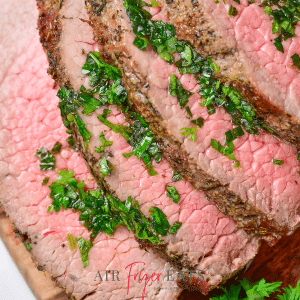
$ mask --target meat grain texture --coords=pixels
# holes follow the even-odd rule
[[[215,202],[222,211],[236,220],[239,225],[247,230],[264,235],[281,234],[295,229],[300,221],[299,208],[300,201],[299,196],[300,189],[298,172],[300,167],[297,157],[297,148],[288,143],[272,135],[262,132],[258,135],[247,134],[234,141],[236,158],[241,164],[241,168],[235,168],[233,161],[222,155],[211,147],[211,139],[215,139],[224,145],[225,141],[225,132],[234,128],[230,116],[221,107],[212,115],[208,114],[207,109],[199,106],[202,101],[198,93],[199,86],[193,76],[188,74],[180,75],[176,67],[162,60],[151,48],[141,51],[133,45],[134,35],[131,28],[131,24],[125,12],[121,0],[106,1],[106,5],[100,13],[95,11],[95,1],[89,1],[89,9],[96,39],[102,47],[107,56],[112,58],[124,72],[124,81],[130,91],[132,102],[157,131],[161,138],[162,148],[170,163],[176,166],[183,175],[190,178],[195,186],[206,191],[209,199]],[[179,133],[182,127],[191,127],[190,120],[185,110],[181,109],[177,99],[168,93],[169,79],[170,74],[176,74],[184,88],[194,93],[187,105],[190,109],[194,120],[201,116],[205,121],[203,128],[199,128],[196,135],[196,143]],[[216,40],[210,39],[209,49],[215,45],[221,46],[227,50],[226,54],[215,53],[215,57],[227,73],[243,71],[242,62],[250,62],[236,57],[240,52],[230,50],[235,49],[236,42],[233,35],[217,33]],[[174,1],[172,10],[167,4],[163,14],[158,8],[149,10],[153,15],[153,19],[167,21],[167,15],[174,17],[174,25],[180,13],[190,13],[190,19],[185,15],[186,24],[192,17],[192,12],[207,6],[199,2],[199,7],[188,10],[192,5],[189,1],[186,9]],[[181,22],[181,31],[178,38],[185,38],[185,31],[192,30],[185,24]],[[273,159],[284,160],[284,164],[279,166],[273,164]],[[215,21],[212,16],[206,13],[204,17],[208,18],[209,24]],[[179,158],[180,164],[175,165],[174,152]],[[225,26],[231,20],[226,12]],[[206,19],[204,18],[199,26],[206,26]],[[240,74],[249,81],[248,74]],[[207,49],[203,45],[202,54]],[[225,19],[224,13],[220,16]]]
[[[142,299],[145,283],[131,280],[127,291],[128,264],[138,261],[146,263],[135,265],[132,269],[133,273],[141,272],[149,277],[152,273],[163,274],[161,279],[155,282],[149,281],[146,290],[145,299],[172,299],[181,290],[172,284],[168,283],[168,289],[162,289],[165,285],[165,278],[166,270],[171,268],[168,264],[150,251],[141,250],[133,235],[124,228],[118,229],[112,239],[104,234],[99,234],[89,255],[89,266],[84,270],[78,248],[72,252],[67,238],[68,233],[88,239],[90,235],[79,221],[78,215],[70,210],[49,214],[46,209],[52,202],[49,196],[49,188],[41,185],[45,176],[50,176],[50,182],[58,178],[55,171],[40,171],[39,162],[35,155],[36,150],[44,146],[50,148],[58,141],[63,144],[63,149],[60,155],[56,156],[56,168],[74,170],[77,180],[84,180],[89,189],[94,189],[97,185],[79,154],[68,147],[66,140],[67,135],[61,119],[56,92],[53,88],[54,82],[47,74],[47,59],[38,38],[38,33],[35,26],[22,27],[27,37],[19,45],[12,64],[8,66],[3,75],[1,99],[1,110],[0,133],[1,147],[0,151],[1,159],[0,179],[1,183],[1,202],[7,214],[21,232],[26,233],[31,241],[32,254],[38,265],[43,266],[56,280],[63,287],[77,299]],[[37,20],[37,10],[35,1],[29,1],[25,4],[20,2],[16,12],[23,13],[29,17]],[[119,280],[112,281],[112,272],[108,273],[108,281],[106,281],[105,270],[114,270],[119,271]],[[22,19],[16,17],[11,23],[10,29],[15,29],[22,26]],[[12,49],[8,47],[5,52],[10,57]],[[97,276],[98,270],[103,277],[103,282]]]

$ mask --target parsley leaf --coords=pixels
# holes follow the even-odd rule
[[[71,250],[75,250],[76,248],[76,243],[73,235],[71,234],[73,233],[68,233],[67,235],[69,242]]]
[[[199,128],[195,127],[190,128],[184,127],[180,129],[181,132],[179,133],[186,137],[190,136],[189,140],[194,141],[196,141],[196,134],[198,130],[198,129]]]
[[[159,208],[155,207],[151,207],[149,210],[150,214],[150,218],[153,229],[163,236],[166,236],[170,227],[168,220],[167,221],[166,216]]]
[[[105,158],[107,157],[103,157],[100,161],[99,165],[100,169],[99,167],[100,172],[104,175],[102,176],[106,176],[110,174],[111,174],[111,173],[113,169],[113,165]]]
[[[88,265],[88,255],[93,245],[92,241],[89,240],[89,241],[84,240],[83,237],[78,237],[76,238],[79,249],[81,254],[81,258],[83,263],[84,268],[86,268]]]
[[[63,145],[59,142],[56,142],[56,143],[51,150],[51,151],[53,154],[57,154],[61,152],[62,146]]]
[[[166,191],[166,195],[175,203],[178,204],[179,202],[180,196],[178,192],[174,186],[170,186],[166,185],[165,187],[167,192]]]
[[[273,159],[273,164],[276,165],[283,165],[284,164],[284,160]]]
[[[182,179],[183,178],[182,175],[177,172],[177,170],[175,170],[173,171],[172,180],[174,182],[176,182]]]
[[[171,74],[170,76],[170,80],[169,91],[172,96],[177,97],[178,100],[181,108],[185,108],[184,107],[188,102],[190,96],[194,94],[188,91],[183,88],[181,83],[180,82],[177,78],[175,74]]]
[[[299,70],[300,68],[300,59],[298,54],[295,54],[291,57],[293,61],[293,64],[297,67],[298,67]]]
[[[43,147],[36,152],[36,156],[41,159],[40,164],[40,170],[54,170],[55,168],[55,158],[53,154],[44,147]]]
[[[46,185],[50,179],[49,177],[45,177],[42,182],[42,186]]]
[[[113,141],[108,141],[106,140],[103,132],[101,132],[99,137],[100,141],[103,144],[99,147],[95,147],[95,151],[98,153],[103,153],[105,149],[105,147],[111,146],[113,143]]]
[[[179,229],[182,225],[182,222],[177,222],[176,220],[172,226],[169,231],[170,234],[174,235]]]
[[[231,5],[229,11],[228,10],[228,15],[232,16],[236,16],[238,13],[237,9]]]

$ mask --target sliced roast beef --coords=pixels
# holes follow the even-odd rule
[[[207,200],[204,193],[194,189],[190,183],[184,180],[174,183],[171,178],[173,171],[166,159],[154,164],[154,168],[158,175],[150,176],[142,162],[135,156],[125,158],[122,154],[131,151],[131,147],[124,138],[100,122],[97,116],[108,108],[112,111],[107,120],[119,125],[127,125],[124,115],[113,106],[99,108],[91,115],[79,114],[91,136],[86,150],[84,141],[75,125],[73,129],[75,139],[98,182],[124,202],[129,195],[139,202],[142,211],[145,215],[149,215],[149,208],[154,205],[162,210],[171,224],[177,221],[182,222],[180,229],[173,235],[168,235],[164,238],[163,243],[155,247],[164,258],[180,268],[184,275],[190,270],[194,270],[195,274],[191,274],[192,281],[189,277],[184,284],[191,285],[205,293],[220,283],[233,275],[250,261],[257,252],[259,239],[255,237],[248,236],[242,229],[238,229],[234,221],[221,213],[216,206]],[[48,6],[40,6],[40,31],[42,42],[46,41],[47,37],[50,44],[45,45],[50,59],[54,57],[53,66],[50,70],[63,70],[63,73],[56,72],[54,76],[58,83],[77,90],[84,81],[84,76],[80,74],[81,66],[73,64],[68,53],[73,53],[73,57],[77,58],[83,56],[81,49],[77,44],[78,38],[75,34],[78,30],[75,19],[78,15],[79,8],[83,4],[82,0],[71,3],[77,7],[76,14],[68,8],[71,2],[65,1],[60,10],[54,6],[50,10]],[[99,162],[104,156],[114,166],[111,174],[104,177],[99,169]],[[166,194],[166,185],[175,186],[180,195],[180,200],[178,204],[174,203]],[[105,148],[105,152],[101,154],[95,152],[95,147],[99,147],[99,135],[103,132],[106,140],[113,142],[111,146]],[[56,17],[51,18],[61,30],[60,35],[49,30],[54,27],[48,17],[52,15]],[[74,30],[70,27],[65,27],[66,22],[73,23]],[[84,29],[88,22],[81,22]],[[198,280],[200,273],[205,280]],[[68,75],[68,81],[60,77]],[[62,37],[56,40],[54,36]],[[73,37],[70,33],[74,33]]]
[[[238,4],[234,1],[227,1],[226,4],[200,0],[194,1],[174,1],[168,2],[160,0],[165,15],[169,17],[169,22],[177,26],[177,34],[180,39],[187,39],[205,56],[210,55],[214,57],[230,80],[237,80],[234,84],[240,91],[244,90],[247,100],[255,106],[257,114],[269,125],[277,131],[282,138],[294,145],[300,150],[300,129],[299,125],[300,117],[299,111],[300,81],[299,71],[293,64],[291,56],[295,53],[299,54],[300,36],[300,23],[296,29],[296,37],[283,43],[284,47],[284,53],[277,50],[274,44],[275,35],[272,34],[272,18],[264,12],[263,8],[258,6],[264,1],[249,2],[245,0]],[[239,14],[235,17],[230,16],[228,12],[231,5],[237,8]]]
[[[197,92],[199,88],[194,77],[188,74],[181,75],[175,66],[169,64],[163,60],[149,47],[143,52],[132,44],[136,36],[132,32],[130,21],[124,9],[122,1],[106,1],[102,9],[97,11],[97,1],[89,1],[88,8],[91,14],[91,19],[95,34],[95,38],[104,50],[105,57],[117,63],[124,75],[124,82],[130,94],[130,100],[152,126],[158,137],[162,150],[169,162],[197,187],[205,191],[209,199],[215,202],[221,211],[233,217],[239,225],[250,231],[268,235],[294,229],[300,220],[299,211],[299,165],[296,148],[280,140],[275,136],[261,132],[259,136],[246,133],[234,142],[236,159],[240,161],[241,167],[235,169],[233,161],[222,155],[211,147],[211,138],[225,145],[225,132],[234,128],[231,117],[223,108],[217,108],[215,114],[208,114],[207,109],[198,105],[202,100]],[[204,126],[198,129],[196,136],[196,141],[191,141],[189,137],[184,137],[180,132],[181,128],[188,127],[196,127],[190,123],[189,116],[185,109],[181,109],[177,99],[168,92],[170,74],[176,74],[185,89],[195,94],[187,102],[194,120],[201,116],[204,120]],[[157,9],[151,9],[154,19],[166,20],[165,16]],[[215,57],[219,63],[224,55],[219,54]],[[280,165],[274,164],[274,159],[284,162]],[[185,26],[181,26],[182,38],[184,30]],[[235,66],[239,71],[239,62]],[[228,56],[235,57],[233,53]]]
[[[142,276],[162,273],[160,281],[149,282],[146,287],[144,299],[173,299],[175,294],[180,291],[174,282],[165,282],[168,270],[177,271],[150,250],[141,250],[133,235],[124,228],[119,228],[112,239],[101,233],[94,242],[94,246],[89,254],[89,265],[84,270],[78,248],[72,252],[67,236],[68,233],[88,239],[90,234],[79,221],[78,214],[70,210],[57,213],[48,213],[47,208],[51,203],[48,185],[42,186],[41,183],[46,176],[50,177],[49,183],[56,179],[56,171],[40,171],[39,161],[35,155],[36,151],[42,147],[50,148],[59,140],[63,146],[62,154],[56,155],[56,167],[62,169],[68,168],[75,171],[76,177],[80,180],[84,180],[89,189],[94,189],[97,185],[79,154],[69,147],[66,141],[67,134],[57,107],[58,99],[53,88],[54,82],[47,74],[48,61],[38,39],[38,33],[35,26],[23,28],[31,45],[22,44],[22,48],[15,53],[15,61],[7,71],[1,84],[2,92],[0,98],[1,106],[0,137],[1,144],[0,148],[1,162],[0,176],[1,186],[0,196],[3,207],[17,228],[30,238],[33,258],[39,266],[50,273],[62,287],[76,299],[142,299],[145,281],[139,282],[131,277],[128,290],[128,270],[127,265],[139,261],[146,265],[138,264],[133,266],[132,273],[137,273],[141,271]],[[18,2],[20,9],[30,9],[36,20],[38,15],[35,1],[27,1],[25,8],[22,2]],[[22,19],[17,16],[11,20],[17,28],[24,26]],[[11,54],[12,49],[8,46],[2,54],[6,53]],[[113,271],[115,276],[112,282]]]

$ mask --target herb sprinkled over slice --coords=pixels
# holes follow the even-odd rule
[[[298,281],[294,289],[291,285],[287,286],[289,287],[283,288],[284,293],[283,295],[279,295],[278,294],[277,299],[282,300],[299,300],[300,290],[300,281]]]
[[[183,178],[182,175],[177,172],[177,170],[175,170],[173,171],[172,180],[174,182],[176,182],[182,179]]]
[[[284,52],[282,41],[286,41],[288,39],[296,36],[295,31],[296,25],[300,19],[299,1],[295,0],[264,0],[260,6],[265,7],[264,12],[270,15],[273,19],[272,30],[273,34],[280,34],[274,39],[274,43],[278,51]]]
[[[72,233],[68,233],[67,237],[68,237],[69,242],[71,250],[75,250],[76,248],[76,242],[74,237]]]
[[[95,151],[98,153],[103,153],[105,149],[105,147],[111,146],[113,143],[112,141],[108,141],[106,140],[103,132],[101,132],[99,137],[100,141],[103,144],[99,147],[95,147]]]
[[[178,192],[174,186],[170,186],[166,185],[165,188],[166,186],[166,192],[167,190],[166,194],[174,203],[178,204],[180,199],[180,196]]]
[[[234,147],[232,142],[224,146],[222,146],[222,144],[220,142],[213,139],[211,139],[211,147],[218,151],[218,152],[232,160],[236,160],[235,156],[234,155]]]
[[[40,164],[40,169],[43,170],[54,170],[55,168],[55,158],[53,154],[44,147],[43,147],[36,152],[36,156],[41,159]]]
[[[61,152],[62,146],[63,145],[59,142],[56,142],[56,143],[51,150],[51,151],[53,154],[57,154]]]
[[[23,242],[23,243],[27,250],[32,250],[32,248],[30,244],[28,243]]]
[[[231,5],[228,12],[228,15],[232,16],[236,16],[238,13],[237,9]]]
[[[182,225],[182,222],[177,222],[176,220],[172,226],[169,231],[170,234],[174,235]]]
[[[201,117],[200,117],[195,120],[191,120],[191,123],[196,125],[200,127],[201,129],[204,125],[204,119]]]
[[[298,54],[295,54],[291,57],[293,61],[293,63],[298,69],[300,69],[300,59]]]
[[[93,245],[92,241],[88,240],[90,241],[83,240],[85,239],[82,237],[78,237],[76,238],[79,249],[81,254],[81,258],[83,263],[84,268],[86,268],[88,265],[88,255]]]
[[[42,186],[46,185],[48,183],[50,179],[49,177],[45,177],[42,182]]]
[[[243,126],[246,131],[252,134],[259,134],[259,130],[264,130],[272,134],[277,134],[274,130],[268,127],[261,119],[257,118],[254,108],[244,100],[244,98],[234,87],[225,85],[220,79],[215,76],[220,70],[216,63],[213,62],[211,57],[202,57],[193,47],[189,42],[182,40],[178,40],[175,35],[175,28],[173,25],[159,21],[151,20],[151,14],[143,9],[144,4],[143,1],[127,0],[123,0],[124,7],[132,23],[133,33],[146,43],[150,44],[160,57],[171,64],[175,64],[181,74],[194,74],[201,89],[199,92],[204,101],[200,106],[206,106],[209,114],[215,113],[215,107],[224,107],[227,112],[231,115],[234,124]],[[170,85],[170,89],[175,96],[176,93],[176,78],[171,75]],[[183,108],[186,101],[186,95],[180,100]],[[179,53],[180,59],[175,62],[174,53]]]
[[[283,165],[284,164],[284,160],[273,159],[273,164],[276,165]]]
[[[189,140],[194,141],[195,143],[196,139],[196,134],[198,130],[198,129],[199,128],[195,127],[190,128],[184,127],[180,129],[180,133],[184,136],[186,137],[190,136]]]
[[[183,88],[181,83],[180,82],[177,78],[175,74],[171,74],[170,76],[170,80],[169,91],[172,96],[177,97],[178,100],[181,108],[184,108],[185,106],[188,102],[190,96],[194,94],[188,91]]]
[[[106,176],[110,174],[111,174],[111,173],[113,169],[113,165],[105,158],[107,157],[104,157],[100,160],[99,167],[100,172],[104,175],[102,176]]]
[[[146,218],[142,213],[140,209],[137,201],[132,201],[129,196],[125,203],[120,201],[109,194],[103,192],[100,188],[96,191],[85,191],[85,187],[84,182],[77,181],[74,177],[74,171],[64,170],[58,170],[59,178],[49,186],[51,192],[50,197],[54,200],[48,211],[57,211],[70,208],[81,213],[79,219],[88,230],[91,231],[91,239],[94,239],[102,231],[111,236],[112,236],[118,226],[125,226],[130,231],[134,231],[136,238],[147,240],[151,243],[156,244],[162,242],[161,237],[166,235],[170,228],[169,224],[163,212],[157,208],[153,207],[149,210],[150,214],[150,219]]]
[[[158,174],[154,170],[153,166],[151,163],[152,157],[158,164],[161,160],[162,154],[158,147],[158,146],[154,139],[154,134],[150,130],[148,125],[142,117],[136,113],[130,112],[128,115],[129,126],[120,125],[114,124],[107,120],[105,115],[98,115],[99,120],[105,125],[112,129],[114,132],[122,134],[123,136],[132,147],[132,152],[123,154],[124,157],[129,157],[135,155],[142,160],[145,165],[149,175],[153,176]]]

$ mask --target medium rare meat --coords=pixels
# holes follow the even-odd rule
[[[259,238],[248,236],[242,229],[238,229],[234,221],[219,212],[216,206],[207,200],[204,193],[194,189],[191,184],[184,180],[174,183],[171,178],[173,171],[166,159],[154,164],[154,168],[158,175],[153,177],[148,174],[144,165],[134,156],[126,158],[121,154],[131,152],[131,147],[121,135],[116,133],[100,122],[97,116],[108,108],[112,111],[106,120],[121,125],[127,124],[122,113],[112,106],[97,109],[92,115],[79,114],[91,136],[87,149],[85,149],[84,142],[76,127],[72,128],[79,148],[92,170],[99,183],[101,183],[123,202],[130,196],[139,201],[142,212],[147,216],[150,207],[154,205],[162,210],[171,224],[177,221],[182,222],[182,225],[175,235],[167,235],[164,239],[163,243],[155,248],[174,265],[178,266],[186,275],[189,269],[195,271],[192,282],[189,277],[185,283],[190,284],[206,293],[221,282],[232,276],[252,259],[257,253]],[[80,75],[81,65],[69,58],[71,52],[78,62],[84,56],[80,44],[82,40],[81,27],[86,34],[84,38],[86,42],[91,35],[92,29],[86,22],[79,21],[78,17],[85,20],[83,2],[82,0],[74,2],[66,1],[60,9],[54,5],[50,10],[46,3],[40,3],[40,31],[42,43],[49,41],[45,46],[49,59],[54,58],[50,72],[62,69],[64,73],[55,72],[54,76],[58,83],[78,90],[81,84],[85,84],[85,77]],[[99,162],[104,156],[114,167],[112,173],[104,178],[99,169]],[[180,195],[180,200],[179,204],[172,202],[165,193],[165,185],[175,186]],[[106,140],[114,142],[111,146],[107,147],[103,154],[96,153],[94,148],[99,146],[99,136],[102,131]],[[49,30],[55,26],[60,29],[58,33]],[[205,280],[198,281],[198,274],[202,275]],[[60,77],[67,75],[68,81]],[[69,9],[74,5],[76,10]],[[62,38],[54,39],[58,36]]]
[[[300,219],[299,212],[299,166],[296,149],[290,145],[269,134],[262,132],[258,135],[245,133],[242,137],[234,141],[236,159],[240,162],[241,168],[235,168],[234,163],[211,147],[211,139],[218,140],[223,146],[225,141],[225,132],[233,128],[231,117],[223,108],[217,108],[215,114],[208,114],[207,109],[199,106],[201,99],[197,91],[199,87],[194,77],[188,74],[181,75],[175,66],[169,64],[163,60],[149,47],[143,52],[132,44],[135,38],[131,28],[131,23],[124,9],[122,0],[107,1],[101,10],[97,10],[97,2],[89,1],[89,9],[95,34],[95,38],[102,47],[106,57],[117,63],[124,75],[124,82],[130,94],[130,100],[152,126],[158,137],[163,152],[171,164],[197,187],[205,191],[209,199],[215,202],[221,211],[233,217],[239,225],[249,231],[264,235],[268,238],[272,234],[281,234],[296,227]],[[194,93],[187,104],[195,120],[201,116],[204,120],[204,126],[198,129],[195,142],[179,133],[182,127],[192,127],[186,111],[181,109],[177,99],[168,92],[170,74],[176,74],[185,89]],[[168,20],[158,9],[152,9],[153,19]],[[280,165],[273,164],[273,159],[283,160],[284,164]],[[216,56],[219,62],[223,55]],[[182,33],[186,27],[182,25],[181,29]]]
[[[264,119],[266,123],[276,130],[283,139],[296,146],[299,152],[300,138],[300,129],[299,125],[300,119],[299,107],[300,103],[300,74],[293,64],[291,56],[296,53],[300,54],[299,50],[300,42],[300,24],[296,29],[296,37],[283,43],[285,49],[284,53],[279,52],[274,45],[274,38],[277,36],[272,34],[272,19],[259,6],[263,1],[250,2],[246,0],[242,1],[240,5],[233,1],[218,3],[212,1],[198,0],[193,2],[188,0],[184,1],[173,1],[167,2],[161,0],[157,2],[163,7],[164,14],[169,17],[169,22],[177,26],[177,34],[180,39],[187,39],[205,56],[209,55],[214,57],[230,80],[236,80],[235,84],[240,90],[244,90],[248,100],[255,106],[258,116]],[[235,17],[229,16],[228,11],[231,4],[237,8],[239,14]]]
[[[40,171],[39,160],[35,156],[36,150],[44,146],[50,148],[59,140],[63,146],[62,154],[56,155],[56,168],[74,170],[77,179],[84,180],[88,188],[92,189],[96,188],[96,183],[79,154],[69,147],[65,139],[67,135],[61,119],[56,92],[53,88],[54,81],[47,74],[48,63],[44,52],[38,40],[38,33],[35,25],[23,29],[32,45],[22,44],[15,55],[15,60],[6,73],[1,84],[2,92],[0,98],[1,105],[0,136],[0,145],[1,165],[0,174],[1,188],[0,193],[1,203],[12,221],[18,229],[28,236],[31,241],[32,255],[39,266],[50,273],[56,281],[77,299],[107,299],[111,300],[128,299],[141,299],[145,285],[144,279],[141,283],[131,277],[128,292],[127,291],[128,264],[139,261],[144,262],[145,266],[133,265],[132,272],[136,273],[141,271],[142,276],[148,273],[148,278],[153,273],[162,273],[161,280],[147,283],[145,299],[174,299],[173,295],[180,291],[173,282],[165,283],[167,270],[175,269],[150,251],[141,250],[133,235],[124,228],[119,228],[115,234],[113,239],[104,234],[99,234],[89,255],[89,265],[84,270],[80,255],[79,250],[71,251],[67,236],[68,233],[88,239],[90,234],[79,221],[78,214],[69,210],[56,213],[48,213],[47,208],[52,202],[49,196],[49,187],[40,185],[45,177],[49,175],[51,183],[57,176],[55,171]],[[37,10],[35,1],[27,1],[26,7],[19,3],[19,7],[25,9],[24,14],[29,9],[37,21]],[[17,17],[12,20],[15,29],[24,26],[22,19]],[[112,270],[119,271],[119,280],[112,281]],[[6,48],[4,53],[11,55],[12,48]],[[106,269],[108,273],[108,281],[105,281]],[[104,281],[100,281],[98,270],[102,276]]]

